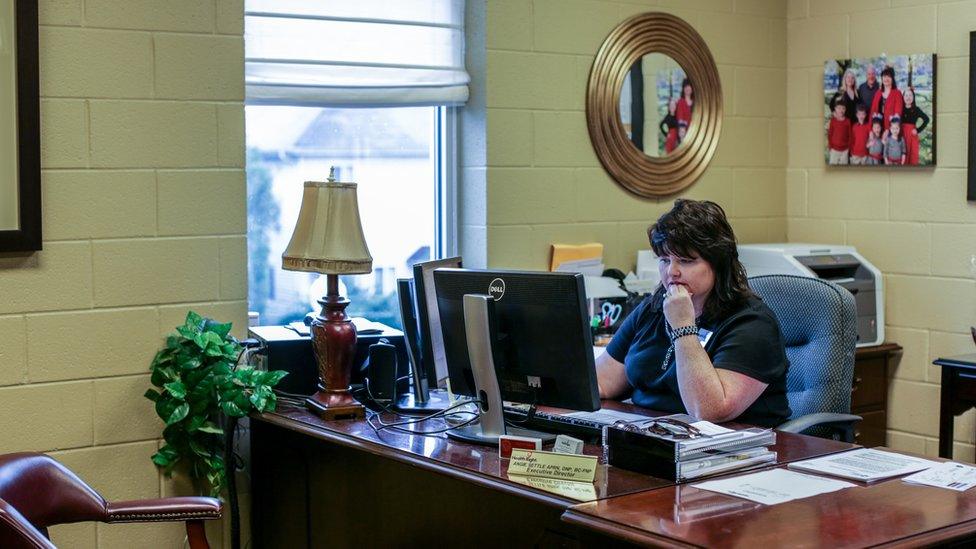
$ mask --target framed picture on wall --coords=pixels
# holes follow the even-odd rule
[[[969,106],[968,151],[968,163],[967,174],[968,178],[967,191],[967,201],[976,201],[976,31],[972,31],[970,36],[969,81]],[[973,333],[974,342],[976,340],[976,329]]]
[[[936,162],[936,54],[917,54],[889,56],[883,54],[877,57],[829,60],[825,63],[823,83],[824,103],[825,161],[828,165],[891,166],[934,166]]]
[[[21,252],[41,249],[40,171],[38,56],[37,0],[0,0],[0,252]]]

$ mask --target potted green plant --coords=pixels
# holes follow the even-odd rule
[[[190,310],[183,325],[167,338],[165,347],[157,353],[151,364],[151,383],[160,390],[148,389],[144,396],[155,403],[155,411],[165,424],[163,435],[165,443],[151,459],[168,477],[179,463],[184,463],[194,482],[206,481],[206,490],[213,496],[218,496],[226,486],[227,476],[224,460],[224,430],[219,424],[221,412],[233,421],[255,410],[259,412],[274,411],[277,400],[273,388],[287,373],[283,371],[261,371],[247,365],[236,365],[243,347],[230,333],[232,323],[217,323]]]

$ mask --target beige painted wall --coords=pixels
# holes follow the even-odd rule
[[[0,453],[25,450],[51,452],[110,499],[159,497],[181,490],[162,478],[150,460],[162,427],[142,393],[149,387],[148,366],[155,351],[189,308],[234,322],[239,336],[246,325],[245,180],[244,176],[242,0],[83,0],[40,0],[41,127],[44,249],[31,257],[0,257]],[[106,525],[82,524],[52,528],[53,541],[61,547],[179,547],[181,525]],[[210,541],[220,544],[219,530]]]
[[[489,0],[487,4],[487,240],[489,266],[546,269],[550,243],[604,242],[606,265],[632,270],[638,249],[647,249],[646,227],[672,204],[673,198],[651,201],[629,197],[604,172],[592,150],[586,128],[584,106],[587,78],[595,53],[612,28],[631,15],[648,11],[669,11],[686,20],[702,34],[716,59],[722,83],[725,116],[722,137],[711,167],[683,196],[714,200],[725,207],[742,242],[786,240],[785,168],[786,162],[786,102],[784,97],[786,56],[786,4],[781,0],[663,0],[659,1],[529,0]]]
[[[972,340],[964,331],[976,322],[976,288],[967,268],[970,255],[976,252],[976,206],[965,201],[968,94],[968,33],[976,28],[976,1],[941,3],[930,1],[789,1],[787,29],[788,55],[787,98],[789,159],[786,183],[789,240],[803,242],[847,243],[854,246],[885,273],[887,339],[901,344],[906,349],[894,373],[889,402],[889,446],[936,456],[938,426],[940,369],[930,364],[935,357],[972,352]],[[823,164],[822,81],[823,63],[828,58],[937,52],[937,169],[825,169]],[[973,461],[974,417],[972,411],[957,422],[955,456]]]

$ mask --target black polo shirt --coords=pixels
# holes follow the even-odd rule
[[[715,367],[740,373],[767,384],[768,388],[735,421],[769,427],[775,427],[788,419],[791,414],[786,395],[786,374],[788,366],[783,339],[774,313],[757,297],[750,297],[740,310],[716,322],[700,321],[700,340],[705,340],[704,348]],[[607,353],[616,360],[624,364],[628,380],[633,389],[632,400],[637,405],[660,411],[679,413],[687,413],[679,392],[675,359],[673,355],[667,365],[662,365],[670,342],[665,330],[665,319],[662,307],[665,292],[660,289],[640,304],[626,319],[617,331],[607,349]]]

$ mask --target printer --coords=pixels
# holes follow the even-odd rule
[[[738,246],[739,257],[749,277],[770,274],[789,274],[828,280],[850,291],[855,297],[857,315],[858,347],[880,344],[884,342],[884,302],[883,281],[881,272],[850,246],[790,243],[770,243],[766,244],[746,244]]]

